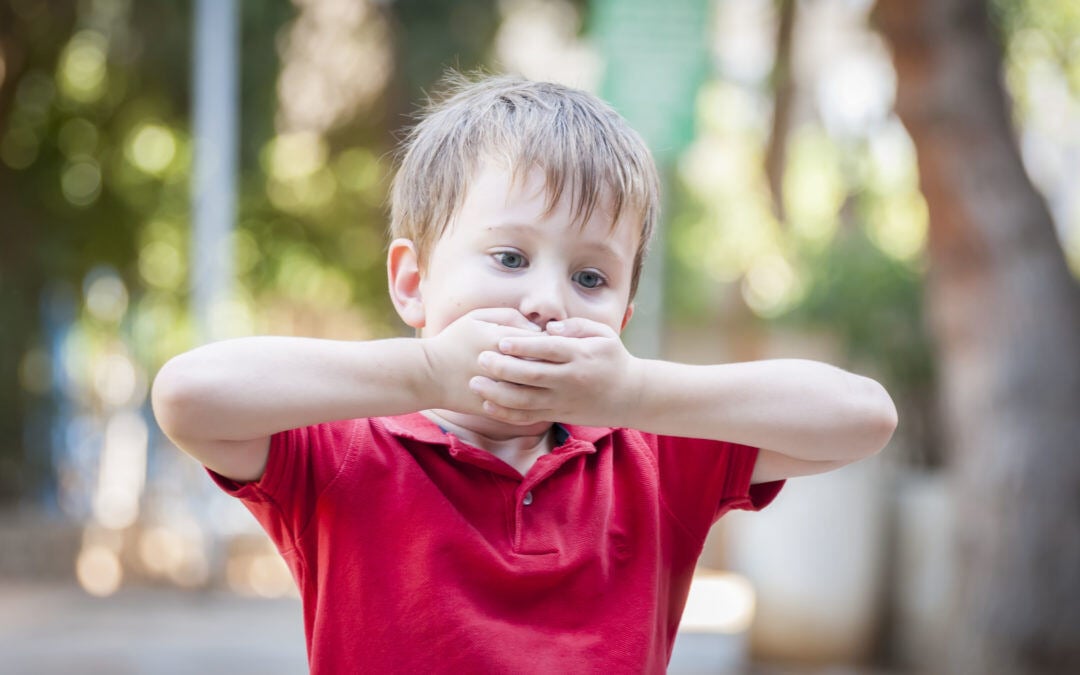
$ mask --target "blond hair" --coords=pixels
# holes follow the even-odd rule
[[[536,82],[513,76],[488,77],[476,80],[452,72],[444,80],[446,91],[441,101],[429,103],[420,120],[409,132],[400,149],[400,163],[391,190],[391,236],[413,240],[422,265],[464,199],[470,181],[484,160],[504,161],[515,179],[534,168],[543,169],[548,193],[547,209],[550,213],[568,190],[574,219],[579,226],[587,222],[597,207],[610,208],[612,227],[627,212],[640,219],[640,237],[633,268],[630,298],[636,291],[644,258],[659,212],[659,180],[656,166],[642,138],[608,105],[587,92],[552,83]]]

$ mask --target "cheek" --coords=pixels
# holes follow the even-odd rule
[[[476,274],[462,274],[443,280],[439,283],[431,282],[425,301],[429,327],[437,333],[454,321],[471,311],[478,309],[497,307],[516,307],[517,303],[512,284],[494,282],[490,279]]]
[[[571,311],[574,315],[608,325],[618,332],[621,330],[628,304],[620,293],[605,293],[597,296],[580,295]]]

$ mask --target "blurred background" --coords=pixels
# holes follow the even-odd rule
[[[9,672],[304,672],[301,612],[288,571],[245,510],[224,496],[156,429],[146,395],[155,372],[171,356],[208,340],[258,333],[360,340],[405,334],[385,294],[385,202],[395,143],[448,67],[517,73],[583,87],[608,99],[647,138],[665,177],[666,210],[626,340],[636,354],[698,363],[799,356],[822,359],[884,381],[900,408],[901,428],[882,455],[831,474],[792,481],[767,511],[722,519],[707,545],[672,664],[673,672],[786,673],[1080,673],[1080,171],[1080,5],[1072,0],[712,0],[271,0],[262,1],[0,0],[0,649]]]

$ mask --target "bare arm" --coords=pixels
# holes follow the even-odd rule
[[[153,385],[152,404],[161,428],[183,450],[222,475],[239,480],[257,480],[265,468],[270,435],[283,430],[337,419],[401,413],[417,409],[424,401],[425,360],[419,340],[405,338],[370,342],[350,342],[284,337],[252,337],[209,344],[171,359],[160,371]]]
[[[519,314],[501,310],[484,310],[467,315],[434,339],[405,338],[360,342],[282,337],[252,337],[213,343],[180,355],[166,363],[155,380],[152,393],[153,410],[162,429],[183,450],[214,471],[237,480],[257,480],[265,470],[270,436],[280,431],[340,419],[401,414],[439,406],[446,401],[479,408],[480,402],[464,388],[470,372],[476,371],[476,354],[506,335],[524,334],[529,323]]]
[[[752,482],[762,482],[830,470],[876,453],[889,441],[897,423],[896,408],[882,386],[873,380],[819,362],[787,359],[705,366],[697,366],[658,361],[640,361],[640,403],[632,407],[641,426],[652,432],[732,441],[762,448]]]
[[[731,441],[762,448],[752,480],[758,482],[823,472],[876,453],[887,443],[897,423],[895,407],[885,390],[875,381],[825,364],[806,360],[775,360],[702,366],[631,357],[613,331],[597,323],[572,318],[560,335],[505,339],[498,352],[480,355],[486,376],[474,379],[473,387],[485,400],[485,410],[492,415],[518,424],[545,418],[591,425],[623,426],[661,434]]]

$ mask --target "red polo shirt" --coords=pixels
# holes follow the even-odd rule
[[[697,560],[710,525],[729,509],[761,509],[774,498],[783,483],[749,486],[757,449],[730,443],[658,436],[631,430],[566,426],[568,438],[550,454],[540,457],[525,476],[491,454],[465,444],[417,413],[398,417],[349,420],[288,431],[273,436],[266,473],[258,482],[242,484],[214,476],[220,487],[242,500],[272,538],[291,569],[302,596],[311,673],[411,672],[500,673],[543,672],[664,672]]]

